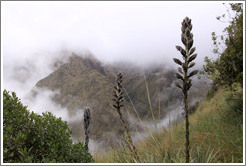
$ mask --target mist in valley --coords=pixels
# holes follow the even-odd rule
[[[58,69],[64,64],[68,63],[68,59],[73,53],[64,50],[60,52],[51,55],[60,55],[61,59],[57,57],[50,59],[50,63],[40,63],[45,61],[40,61],[36,66],[30,65],[25,65],[32,60],[27,60],[24,64],[19,64],[18,71],[16,68],[12,69],[11,74],[5,77],[6,83],[8,80],[9,83],[6,89],[12,91],[12,86],[24,105],[27,105],[29,110],[39,114],[48,111],[53,113],[57,117],[61,117],[63,120],[68,122],[69,126],[73,131],[72,138],[75,142],[84,141],[83,118],[83,112],[85,107],[89,105],[93,106],[94,101],[76,101],[81,103],[79,108],[71,109],[58,103],[54,99],[55,97],[61,95],[59,90],[51,90],[47,88],[41,88],[36,86],[37,82]],[[128,121],[130,126],[137,126],[138,131],[133,127],[131,131],[133,137],[133,141],[137,142],[147,137],[151,131],[157,130],[161,130],[166,127],[179,121],[182,120],[183,105],[182,100],[177,99],[177,101],[167,104],[168,107],[162,105],[158,108],[152,108],[156,114],[156,124],[152,118],[139,120],[133,109],[134,105],[132,108],[126,107],[127,115],[125,112],[125,117]],[[139,76],[143,81],[144,76],[153,75],[159,77],[155,81],[158,85],[168,81],[165,75],[165,69],[170,68],[168,65],[158,63],[150,65],[150,64],[143,67],[135,66],[131,63],[122,63],[119,61],[117,66],[113,63],[102,63],[106,66],[115,66],[116,69],[126,73],[136,71],[143,71]],[[89,147],[91,153],[106,151],[112,147],[116,147],[122,144],[122,138],[111,132],[103,131],[111,140],[107,142],[103,139],[96,139],[90,138]],[[195,104],[196,101],[201,101],[206,94],[207,89],[209,86],[209,80],[194,80],[194,86],[191,93],[195,97],[192,97],[191,104]],[[153,100],[152,104],[156,104],[161,101],[169,101],[170,91],[179,95],[179,91],[173,84],[169,87],[165,87],[154,94],[154,96],[150,96]],[[77,54],[84,58],[88,57],[95,58],[94,56],[90,57],[89,52],[77,53]],[[101,116],[95,113],[92,115],[92,123],[97,123],[94,116]],[[6,71],[11,70],[11,68],[6,67]],[[156,67],[160,67],[157,72]],[[95,108],[99,103],[95,103]],[[75,97],[74,100],[80,100]],[[150,109],[148,105],[146,109]],[[114,111],[113,106],[111,111]],[[150,89],[154,87],[149,86]],[[94,129],[91,126],[90,129]]]
[[[39,114],[46,111],[52,112],[56,117],[60,117],[69,124],[74,133],[72,140],[77,141],[83,141],[83,110],[87,105],[100,104],[95,101],[80,101],[75,97],[76,102],[81,102],[80,106],[72,111],[53,99],[60,95],[61,91],[35,87],[38,82],[57,70],[64,64],[69,63],[69,58],[73,53],[83,58],[94,58],[105,67],[113,66],[115,71],[121,69],[123,73],[139,73],[139,79],[143,79],[144,74],[149,75],[153,74],[158,78],[153,85],[168,82],[165,72],[177,69],[172,59],[180,56],[174,45],[181,45],[180,36],[182,19],[187,16],[191,17],[194,27],[194,44],[197,50],[196,69],[202,69],[204,56],[213,57],[213,47],[211,36],[212,31],[221,32],[227,24],[221,24],[216,20],[216,16],[223,14],[225,10],[222,3],[206,3],[136,2],[59,2],[55,3],[43,2],[25,2],[19,3],[3,2],[2,13],[2,55],[2,90],[15,91],[23,104],[28,106],[29,110]],[[182,99],[168,103],[168,107],[153,108],[157,116],[160,112],[160,117],[156,116],[156,128],[153,119],[143,119],[142,125],[131,107],[127,107],[129,122],[130,126],[138,126],[141,131],[131,130],[135,143],[149,135],[146,130],[160,130],[164,127],[168,127],[169,123],[183,118],[183,109]],[[211,82],[205,79],[194,79],[190,94],[190,104],[193,105],[204,98]],[[158,105],[158,101],[168,102],[170,94],[166,92],[181,93],[172,83],[170,86],[162,88],[151,97],[154,105]],[[96,139],[90,139],[89,146],[90,152],[94,153],[101,150],[108,150],[109,147],[105,147],[104,140]],[[122,141],[119,136],[109,133],[115,145],[120,145]]]

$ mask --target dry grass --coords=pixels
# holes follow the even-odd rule
[[[196,112],[190,116],[190,129],[191,151],[191,162],[230,162],[242,162],[243,158],[243,134],[239,127],[238,131],[234,125],[223,119],[226,115],[228,110],[231,111],[226,99],[226,95],[230,92],[220,89],[211,100],[208,100],[199,106]],[[184,127],[184,122],[183,122],[171,127],[170,131],[164,128],[160,131],[156,131],[150,132],[150,135],[145,140],[139,141],[136,145],[141,162],[154,162],[161,163],[165,162],[169,163],[174,162],[178,163],[185,162],[185,157],[184,150],[185,146]],[[128,154],[127,150],[121,147],[120,147],[105,154],[98,154],[94,155],[95,161],[101,163],[129,162],[132,156]]]

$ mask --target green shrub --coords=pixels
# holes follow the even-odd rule
[[[49,112],[43,113],[42,115],[38,115],[32,112],[30,113],[26,106],[22,104],[14,92],[10,95],[8,91],[4,90],[3,95],[3,161],[6,163],[41,162],[57,162],[61,163],[72,162],[93,162],[93,159],[90,153],[85,150],[83,143],[74,144],[70,138],[72,132],[68,127],[67,122],[61,120],[61,118],[57,118]]]
[[[213,52],[219,56],[215,60],[209,59],[207,56],[205,59],[205,63],[206,63],[203,67],[205,73],[207,77],[213,80],[213,84],[219,86],[223,85],[224,86],[231,86],[235,82],[239,83],[243,86],[243,44],[244,46],[243,39],[243,19],[244,21],[243,15],[244,11],[242,3],[230,3],[231,11],[235,13],[234,17],[229,16],[229,24],[223,31],[224,35],[218,36],[212,31],[212,38],[215,47]],[[223,45],[227,46],[220,54],[219,47]],[[225,19],[225,13],[221,16],[217,17],[218,20]],[[226,11],[230,14],[228,10]]]

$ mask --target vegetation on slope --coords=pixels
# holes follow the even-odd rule
[[[212,79],[215,86],[231,86],[234,82],[238,82],[243,84],[243,55],[244,57],[243,50],[243,19],[244,21],[243,14],[243,3],[232,3],[230,5],[232,14],[236,16],[232,17],[229,14],[228,18],[229,26],[224,29],[224,34],[220,36],[216,36],[215,32],[212,33],[212,39],[214,43],[215,48],[214,49],[214,53],[218,55],[215,60],[209,59],[207,56],[205,59],[206,65],[204,65],[204,72],[208,77]],[[217,19],[223,21],[227,19],[225,15],[219,16],[218,15]],[[224,51],[219,49],[223,43],[226,47]]]
[[[152,116],[148,109],[149,109],[149,105],[146,90],[145,78],[148,83],[150,100],[151,100],[153,110],[159,110],[159,103],[165,110],[165,112],[161,111],[160,119],[164,118],[168,112],[167,110],[171,110],[180,102],[181,97],[177,88],[173,86],[173,82],[176,81],[173,69],[165,69],[164,67],[156,66],[151,69],[146,69],[144,72],[139,68],[135,66],[130,66],[122,64],[117,66],[113,64],[109,65],[101,64],[96,58],[90,57],[85,57],[72,53],[67,63],[63,64],[55,71],[48,76],[37,82],[36,86],[33,90],[33,98],[35,98],[35,94],[46,89],[60,92],[53,97],[53,100],[62,107],[67,108],[69,116],[71,116],[71,120],[75,116],[78,111],[88,106],[91,110],[91,133],[90,138],[96,141],[103,142],[104,145],[111,146],[117,145],[122,136],[121,133],[125,130],[118,119],[118,115],[112,106],[111,97],[112,89],[115,79],[116,73],[121,72],[124,76],[123,86],[129,95],[130,99],[124,93],[125,102],[122,108],[122,113],[124,117],[128,116],[127,112],[130,113],[132,120],[125,118],[130,131],[141,130],[141,127],[135,122],[137,117],[132,108],[130,100],[131,99],[138,113],[142,120],[150,120]],[[72,136],[75,141],[82,141],[83,137],[83,133],[81,129],[82,121],[79,120],[68,123],[73,132]],[[203,91],[206,91],[206,86],[194,82],[194,88],[191,90],[195,100],[203,95]],[[155,116],[159,116],[157,112],[155,111]]]
[[[18,98],[14,92],[11,93],[5,90],[4,89],[3,96],[3,163],[27,163],[31,162],[38,163],[48,163],[52,162],[59,163],[71,163],[92,162],[94,161],[90,153],[84,147],[83,143],[79,143],[73,144],[72,140],[70,139],[71,135],[71,131],[68,127],[67,122],[62,121],[61,118],[57,118],[49,112],[43,113],[42,115],[38,115],[34,113],[27,110],[27,106],[23,106],[23,105]]]
[[[213,88],[220,88],[217,92],[210,93],[208,98],[190,117],[190,142],[191,162],[243,162],[243,91],[242,86],[243,71],[242,54],[243,34],[242,32],[243,14],[242,4],[231,4],[232,10],[236,11],[236,16],[232,20],[230,26],[225,29],[228,35],[225,39],[226,48],[215,61],[210,60],[206,58],[207,63],[204,67],[204,71],[208,77],[212,79],[214,84]],[[89,162],[93,161],[92,157],[84,148],[83,143],[73,144],[70,138],[71,131],[68,128],[67,124],[60,119],[56,119],[52,114],[46,113],[40,116],[33,113],[29,113],[13,92],[11,97],[8,92],[4,91],[4,120],[3,124],[4,134],[4,162]],[[84,59],[74,55],[67,64],[61,65],[59,69],[37,83],[37,87],[42,88],[47,88],[51,90],[60,90],[60,95],[55,96],[54,100],[63,106],[70,109],[70,114],[74,114],[73,110],[80,108],[90,103],[92,108],[92,117],[95,118],[92,124],[92,133],[95,138],[108,140],[110,142],[116,139],[113,134],[121,138],[123,129],[116,115],[108,106],[110,105],[111,91],[113,77],[112,73],[113,69],[107,69],[98,62],[89,58]],[[138,151],[139,158],[138,162],[185,162],[185,153],[184,146],[185,142],[184,131],[184,123],[179,123],[168,129],[164,128],[160,131],[147,131],[150,135],[146,140],[139,142],[136,147]],[[174,77],[171,70],[167,76],[171,77],[161,77],[164,73],[156,72],[146,72],[145,79],[141,79],[138,72],[129,71],[130,75],[125,84],[130,97],[138,110],[148,110],[148,102],[153,104],[153,110],[157,110],[155,106],[158,102],[174,101],[180,98],[178,93],[175,93],[173,86]],[[126,147],[124,145],[113,150],[105,156],[95,155],[96,162],[129,162],[136,161]],[[168,87],[169,91],[163,95],[163,87]],[[142,118],[146,117],[145,111],[139,112]],[[168,86],[162,86],[168,82]],[[150,85],[148,90],[147,81]],[[151,100],[150,101],[150,96],[154,96]],[[126,103],[126,110],[129,108]],[[215,42],[218,38],[213,38]],[[164,109],[167,104],[163,104]],[[167,100],[162,96],[166,96]],[[125,110],[123,114],[127,114]],[[120,70],[116,68],[115,71]]]
[[[205,163],[209,162],[213,163],[236,162],[243,162],[243,121],[242,117],[243,111],[243,91],[241,87],[234,83],[232,90],[226,89],[221,89],[214,93],[214,95],[211,99],[210,97],[199,106],[196,112],[190,116],[190,139],[191,143],[190,152],[191,162],[198,163]],[[170,130],[163,128],[162,131],[149,132],[151,136],[135,145],[139,154],[140,162],[174,163],[185,162],[185,151],[184,122],[171,126]],[[105,163],[109,162],[118,163],[118,162],[122,163],[133,161],[131,154],[125,147],[119,147],[121,148],[114,149],[110,152],[103,155],[98,153],[94,155],[95,161]]]
[[[243,3],[230,4],[231,9],[235,12],[233,18],[229,14],[229,26],[224,29],[225,34],[217,37],[213,31],[212,38],[214,42],[215,48],[214,52],[219,55],[215,60],[210,59],[206,56],[205,60],[206,64],[203,73],[214,82],[212,88],[208,94],[208,98],[190,117],[190,140],[191,144],[190,148],[191,152],[191,162],[243,162]],[[185,154],[183,146],[185,142],[183,135],[184,133],[184,123],[178,124],[168,131],[164,128],[162,132],[149,132],[150,136],[144,141],[138,144],[137,147],[139,154],[140,162],[185,162]],[[107,157],[96,156],[96,161],[101,162],[130,162],[132,161],[128,151],[123,147],[113,150]],[[220,54],[218,47],[222,42],[226,47]],[[220,20],[221,16],[216,19]],[[226,15],[222,15],[223,19]]]

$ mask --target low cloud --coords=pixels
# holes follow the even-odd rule
[[[180,38],[181,32],[180,28],[182,19],[188,15],[192,20],[194,37],[194,46],[196,46],[198,55],[197,62],[197,66],[201,67],[205,56],[213,57],[211,35],[212,31],[221,32],[226,25],[221,23],[216,20],[217,16],[225,13],[225,9],[222,4],[218,3],[205,4],[189,3],[174,4],[163,2],[107,2],[102,3],[96,2],[66,2],[57,4],[46,2],[33,2],[13,3],[3,2],[1,7],[2,11],[2,32],[3,50],[2,54],[3,60],[3,89],[16,92],[24,105],[28,105],[28,109],[39,114],[46,111],[52,112],[56,117],[60,117],[71,124],[75,123],[82,124],[83,109],[75,111],[75,114],[69,114],[67,109],[56,103],[52,99],[55,95],[59,95],[60,91],[54,91],[36,88],[35,84],[58,68],[61,64],[66,63],[71,52],[75,52],[79,55],[87,55],[92,54],[97,58],[104,63],[113,63],[123,61],[144,67],[149,67],[164,64],[169,67],[175,68],[172,58],[181,56],[175,48],[175,45],[182,45]],[[178,117],[181,112],[173,109],[157,124],[158,128],[166,127],[168,123]],[[92,151],[96,153],[97,148],[104,144],[95,140],[90,140],[89,146]],[[146,126],[152,129],[155,125],[151,122],[145,122]],[[166,97],[161,94],[157,94],[158,99],[162,99]],[[137,140],[140,138],[136,133],[133,140]],[[141,138],[145,137],[147,133],[141,133]],[[132,119],[132,123],[137,123],[137,119]],[[159,81],[166,79],[160,77]],[[178,107],[175,109],[182,109]]]

